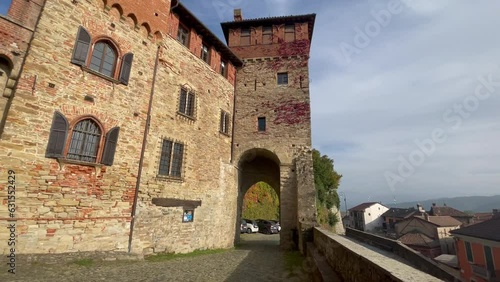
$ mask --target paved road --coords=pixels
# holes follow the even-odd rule
[[[285,257],[290,257],[290,253],[286,254],[279,249],[279,235],[247,234],[242,234],[242,243],[236,249],[214,254],[180,258],[160,262],[142,261],[99,261],[89,266],[83,266],[73,263],[74,258],[67,256],[59,257],[55,260],[44,260],[44,262],[26,263],[17,262],[16,275],[9,274],[5,265],[1,266],[6,269],[0,271],[0,281],[86,281],[180,281],[184,282],[193,281],[310,281],[307,275],[307,264],[299,261],[298,266],[290,267],[290,263],[285,261]]]

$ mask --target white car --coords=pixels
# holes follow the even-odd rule
[[[246,231],[248,234],[253,233],[257,233],[259,230],[258,226],[255,220],[244,219],[247,223],[247,231]]]

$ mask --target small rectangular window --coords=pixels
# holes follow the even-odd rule
[[[264,26],[263,29],[263,44],[272,44],[273,40],[273,31],[272,26]]]
[[[185,223],[193,222],[194,218],[194,209],[185,210],[187,209],[185,209],[183,213],[183,218],[182,222]]]
[[[258,117],[258,131],[262,132],[266,131],[266,118],[264,117]]]
[[[178,29],[178,33],[177,38],[180,43],[187,47],[189,47],[189,31],[184,25],[180,24],[179,23]]]
[[[201,59],[207,63],[210,64],[210,54],[209,49],[206,44],[202,44],[201,51]]]
[[[466,253],[468,261],[470,262],[474,262],[473,257],[472,249],[471,246],[470,242],[465,242]]]
[[[228,135],[229,135],[230,116],[230,114],[222,110],[221,112],[220,121],[220,132],[225,134]]]
[[[189,117],[194,118],[195,108],[195,97],[194,93],[190,92],[187,90],[183,88],[181,88],[179,102],[179,107],[178,112]]]
[[[221,61],[220,68],[220,74],[225,77],[227,78],[227,63],[225,61]]]
[[[295,26],[294,24],[290,24],[285,26],[285,42],[291,42],[295,41]]]
[[[277,76],[278,85],[287,85],[288,83],[288,73],[286,72],[282,72],[284,73],[278,73]]]
[[[494,263],[492,250],[491,247],[487,246],[484,246],[484,250],[486,262],[486,266],[488,270],[494,272],[495,267]]]
[[[182,165],[183,153],[184,149],[184,145],[180,143],[176,143],[170,140],[163,140],[162,144],[162,148],[160,158],[159,169],[158,174],[164,176],[181,177]]]
[[[246,45],[250,45],[250,29],[248,28],[242,28],[241,31],[240,41],[240,45],[244,46]]]

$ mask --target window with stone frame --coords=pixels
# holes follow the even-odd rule
[[[189,30],[186,26],[181,23],[179,23],[178,29],[177,40],[183,45],[189,48]]]
[[[158,173],[159,176],[168,176],[178,178],[182,178],[182,167],[184,151],[184,144],[172,141],[173,140],[163,139],[162,144]]]
[[[291,42],[295,41],[295,25],[293,24],[288,24],[286,25],[285,26],[285,36],[284,41],[287,42]]]
[[[200,58],[208,64],[210,64],[210,49],[207,45],[203,43],[201,47],[201,51]]]
[[[272,44],[273,42],[273,27],[271,26],[263,26],[263,44]]]
[[[76,40],[73,51],[71,62],[82,67],[83,69],[95,74],[100,75],[105,78],[110,79],[114,81],[117,80],[124,85],[128,85],[130,77],[133,58],[134,57],[133,53],[127,53],[122,56],[121,63],[119,65],[118,54],[119,56],[118,48],[110,38],[106,39],[102,39],[92,43],[92,39],[89,32],[84,27],[79,27]]]
[[[258,117],[258,131],[261,132],[265,132],[266,130],[266,117]]]
[[[178,113],[179,113],[192,119],[196,118],[195,117],[195,102],[196,97],[194,93],[184,88],[181,88],[180,92],[179,103]]]
[[[280,72],[282,73],[277,73],[277,84],[280,85],[287,85],[288,83],[288,73],[286,72]]]
[[[220,121],[220,132],[226,135],[229,135],[230,125],[230,117],[229,113],[223,110],[221,110]]]
[[[243,46],[250,45],[250,28],[243,28],[241,29],[240,40],[240,45]]]
[[[64,159],[74,161],[81,163],[98,163],[111,166],[113,164],[119,133],[119,127],[114,127],[104,134],[102,125],[97,119],[90,117],[75,121],[74,125],[70,126],[70,124],[62,113],[55,111],[50,131],[48,143],[46,150],[46,158]]]

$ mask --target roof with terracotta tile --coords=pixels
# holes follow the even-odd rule
[[[406,218],[416,213],[418,211],[414,208],[390,208],[389,210],[382,214],[383,217],[387,217],[402,218]]]
[[[381,204],[377,202],[365,202],[367,203],[363,203],[351,208],[351,209],[348,210],[351,211],[363,211],[367,209],[369,207],[375,204]]]
[[[495,217],[489,220],[462,228],[451,231],[449,232],[453,235],[462,235],[495,241],[500,242],[500,217]]]
[[[422,246],[429,247],[435,247],[439,246],[439,241],[435,240],[424,234],[417,232],[413,232],[403,235],[397,240],[406,245]]]
[[[440,227],[447,227],[458,226],[462,225],[462,222],[450,216],[428,216],[428,220],[423,216],[415,216],[415,218],[418,218],[431,223]]]
[[[429,214],[433,216],[443,216],[462,217],[474,217],[471,215],[469,215],[459,210],[455,209],[451,207],[445,206],[439,207],[441,206],[432,206],[430,211]]]

